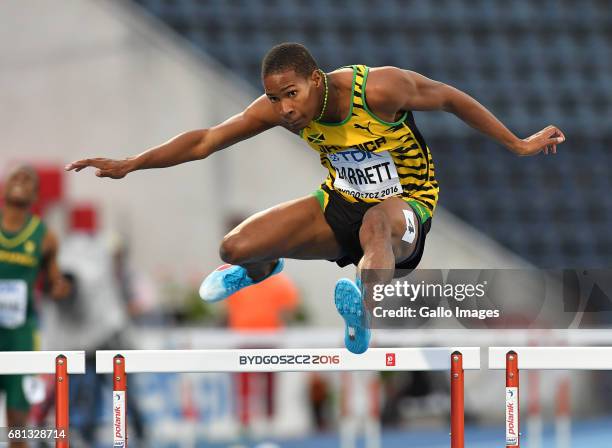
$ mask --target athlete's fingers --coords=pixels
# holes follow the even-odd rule
[[[564,142],[566,138],[564,134],[561,130],[557,128],[557,132],[558,132],[561,138],[563,138]]]
[[[65,166],[65,170],[69,171],[73,170],[78,172],[88,167],[93,167],[97,169],[94,173],[97,177],[110,177],[114,179],[120,179],[126,176],[128,170],[125,161],[103,158],[94,158],[90,159],[85,159],[73,162]]]
[[[97,168],[95,175],[99,177],[106,177],[119,178],[124,177],[124,174],[117,174],[116,169],[117,161],[103,158],[95,158],[91,159],[86,159],[74,162],[66,166],[67,171],[73,170],[78,172],[88,167],[92,167]]]
[[[555,145],[563,143],[564,139],[561,137],[551,137],[553,138],[548,138],[546,144],[549,145]]]
[[[530,155],[534,155],[542,152],[546,155],[552,154],[556,154],[557,150],[557,145],[563,143],[565,140],[565,135],[556,126],[550,125],[538,132],[522,140],[527,143],[526,154]]]
[[[108,165],[110,161],[109,159],[101,158],[95,158],[93,159],[88,159],[89,165],[96,168],[103,169]]]
[[[556,139],[556,143],[562,143],[565,139],[565,137],[561,130],[554,126],[549,126],[547,134],[549,138]]]
[[[557,144],[562,143],[565,141],[565,137],[563,136],[558,132],[554,132],[553,134],[549,135],[548,139],[552,140]]]
[[[99,168],[108,159],[96,158],[94,159],[84,159],[77,161],[71,163],[66,166],[66,169],[69,170],[75,169],[78,171],[91,166]]]
[[[88,166],[89,166],[89,159],[83,159],[85,160],[80,160],[73,162],[72,162],[65,166],[65,170],[69,171],[75,169],[80,170]]]

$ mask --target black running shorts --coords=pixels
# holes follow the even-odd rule
[[[339,194],[332,190],[326,191],[319,189],[312,194],[318,199],[325,217],[344,253],[342,257],[336,260],[329,260],[337,263],[341,268],[351,264],[357,265],[364,254],[359,240],[359,232],[364,215],[368,209],[379,203],[351,203],[342,198]],[[414,210],[419,228],[416,249],[409,258],[396,264],[396,269],[414,270],[422,258],[427,234],[431,226],[431,215],[428,209],[421,203],[413,199],[404,199]]]

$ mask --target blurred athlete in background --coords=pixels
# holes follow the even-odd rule
[[[34,289],[41,270],[45,277],[50,296],[55,299],[65,298],[70,292],[70,286],[59,270],[57,263],[58,242],[54,235],[37,216],[32,214],[31,209],[37,198],[39,183],[38,175],[34,169],[28,166],[20,166],[10,172],[5,184],[3,194],[4,204],[0,212],[0,351],[31,351],[39,349],[37,332],[38,324],[34,306]],[[6,393],[8,427],[26,427],[30,404],[27,398],[28,376],[18,375],[2,375],[0,379],[0,390]],[[10,448],[25,447],[25,442],[15,442],[10,444]]]

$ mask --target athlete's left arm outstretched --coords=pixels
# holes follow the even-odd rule
[[[489,111],[471,96],[455,88],[444,83],[432,80],[418,73],[393,67],[384,67],[374,71],[378,76],[371,76],[367,82],[376,84],[375,95],[368,96],[370,102],[373,96],[381,101],[381,106],[386,103],[390,107],[395,107],[395,112],[403,110],[415,110],[419,111],[434,110],[443,110],[452,113],[474,128],[491,137],[510,150],[518,155],[534,155],[542,152],[556,154],[556,146],[565,141],[565,137],[561,130],[551,125],[524,139],[519,138],[515,135]]]

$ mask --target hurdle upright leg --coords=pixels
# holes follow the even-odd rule
[[[114,447],[123,447],[127,448],[128,444],[127,429],[127,409],[126,402],[127,380],[125,370],[125,358],[121,355],[116,355],[113,360],[113,433]]]
[[[461,353],[457,351],[452,353],[451,358],[451,376],[450,380],[451,386],[451,448],[464,448],[464,379],[463,358]]]
[[[341,372],[340,395],[340,448],[355,448],[357,445],[357,435],[358,427],[353,414],[352,408],[351,389],[354,378],[353,376],[353,372],[347,371]]]
[[[556,408],[555,423],[555,430],[556,448],[571,448],[571,427],[570,404],[570,380],[567,372],[564,372],[557,386]]]
[[[369,381],[369,410],[365,428],[366,448],[381,448],[381,419],[380,410],[381,388],[379,372],[374,372],[374,373]]]
[[[69,428],[69,381],[66,356],[62,355],[58,355],[56,358],[56,363],[55,384],[56,388],[55,403],[55,423],[58,433],[64,432],[66,438],[56,438],[56,448],[69,448],[69,442],[68,436]]]
[[[520,437],[519,396],[519,380],[518,357],[517,353],[513,351],[509,351],[506,355],[506,448],[520,447]]]

